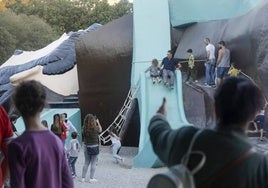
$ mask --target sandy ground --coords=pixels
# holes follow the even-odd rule
[[[124,159],[124,164],[116,164],[112,156],[111,150],[109,146],[100,146],[100,153],[98,158],[98,162],[95,175],[95,177],[99,181],[95,183],[89,183],[89,169],[86,177],[86,182],[81,183],[81,178],[83,165],[84,161],[84,156],[83,151],[80,152],[78,160],[76,164],[76,168],[77,176],[74,180],[75,186],[77,188],[84,188],[88,187],[101,188],[146,188],[147,184],[150,179],[154,174],[167,171],[166,167],[153,169],[154,168],[137,168],[133,167],[133,163],[132,162],[134,157],[137,153],[137,148],[133,147],[122,147],[120,154]],[[260,152],[264,152],[268,151],[268,140],[261,141],[256,137],[249,138],[252,143]]]
[[[80,152],[78,159],[76,163],[76,170],[77,176],[74,180],[75,187],[78,188],[94,187],[95,188],[146,188],[148,182],[153,175],[157,173],[166,171],[166,168],[159,168],[155,169],[151,168],[135,168],[131,166],[133,165],[132,161],[137,152],[137,148],[131,147],[122,147],[120,154],[124,159],[123,164],[116,164],[112,156],[111,150],[109,146],[100,146],[100,153],[98,158],[98,162],[96,170],[95,177],[99,182],[93,183],[89,183],[89,168],[88,170],[85,182],[81,182],[82,171],[84,160],[84,156],[83,151]]]

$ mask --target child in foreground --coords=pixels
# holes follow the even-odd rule
[[[12,98],[17,109],[20,113],[24,121],[25,127],[25,132],[11,142],[8,148],[8,158],[10,169],[10,181],[11,187],[18,188],[60,188],[58,187],[67,188],[73,188],[74,186],[69,167],[67,162],[64,148],[59,138],[41,124],[40,115],[46,104],[46,92],[43,86],[38,82],[33,80],[29,81],[23,82],[16,87]]]

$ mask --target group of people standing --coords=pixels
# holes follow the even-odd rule
[[[64,146],[65,146],[65,141],[68,135],[69,135],[69,130],[72,128],[76,133],[77,131],[77,130],[70,120],[67,119],[67,114],[65,113],[61,114],[54,114],[53,119],[53,124],[51,126],[51,131],[60,138]]]
[[[20,83],[14,90],[12,97],[15,106],[22,117],[25,125],[25,131],[17,137],[13,139],[13,133],[11,123],[5,111],[0,106],[0,134],[0,156],[1,168],[8,170],[6,163],[4,159],[8,159],[8,163],[10,168],[10,186],[18,188],[45,187],[56,188],[60,187],[67,188],[74,188],[73,180],[76,176],[76,171],[75,166],[81,146],[77,139],[78,135],[77,130],[71,133],[72,138],[65,149],[65,140],[71,127],[73,126],[67,118],[67,113],[53,115],[53,121],[50,132],[46,121],[41,121],[40,116],[46,104],[46,93],[44,87],[37,81],[32,80]],[[87,114],[84,119],[82,131],[84,144],[83,145],[85,160],[83,167],[81,182],[85,181],[87,172],[90,164],[90,173],[89,182],[93,183],[98,181],[95,177],[95,172],[98,159],[99,149],[99,135],[102,131],[102,127],[97,117],[91,114]],[[118,154],[121,144],[120,139],[113,129],[110,133],[113,151],[113,156],[117,163],[124,160]],[[1,174],[2,170],[0,170],[0,184],[3,185],[2,176],[5,181],[8,173],[4,171],[4,175]],[[8,143],[8,152],[5,151]]]
[[[219,86],[224,78],[228,76],[228,72],[230,67],[230,51],[226,46],[225,42],[221,41],[218,43],[219,47],[218,56],[216,61],[215,54],[215,46],[211,43],[209,38],[206,38],[204,41],[205,45],[206,43],[207,60],[205,64],[206,68],[206,84],[210,86],[215,86],[213,85]]]
[[[205,61],[206,72],[205,70],[206,81],[205,85],[212,86],[216,86],[220,85],[223,79],[228,76],[228,72],[230,68],[230,50],[226,46],[225,42],[221,41],[218,43],[219,47],[218,55],[216,60],[215,51],[215,46],[211,43],[209,38],[205,38],[204,42],[206,45],[206,63]],[[181,68],[181,63],[180,65],[179,59],[173,57],[173,54],[171,50],[169,50],[166,57],[162,61],[159,67],[157,59],[153,59],[150,67],[145,70],[145,73],[150,71],[150,77],[152,78],[153,84],[159,83],[163,80],[165,86],[172,89],[174,88],[174,84],[175,70]],[[195,58],[192,49],[188,49],[187,52],[189,57],[188,62],[187,77],[185,81],[186,83],[190,79],[195,82],[198,82],[197,77],[197,70],[195,64]]]

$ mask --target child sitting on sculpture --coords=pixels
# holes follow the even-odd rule
[[[160,74],[159,70],[160,72],[160,67],[158,65],[158,61],[157,59],[153,59],[152,61],[152,65],[145,71],[146,74],[149,70],[150,72],[150,76],[152,79],[153,84],[157,83],[155,82],[160,83],[161,81]]]

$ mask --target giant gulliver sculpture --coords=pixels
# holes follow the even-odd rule
[[[50,89],[50,82],[54,81],[47,75],[76,72],[70,75],[66,83],[71,79],[71,83],[75,82],[72,91],[68,90],[69,84],[62,84],[51,90],[58,95],[74,94],[78,89],[79,103],[83,117],[88,112],[97,114],[101,120],[104,128],[108,126],[116,116],[122,105],[130,88],[130,79],[132,62],[133,36],[133,15],[128,15],[111,22],[89,33],[73,37],[71,40],[75,42],[75,47],[71,42],[70,51],[63,56],[66,58],[69,52],[74,53],[68,64],[56,56],[46,60],[46,56],[41,54],[37,59],[43,61],[34,61],[30,60],[23,65],[17,63],[10,65],[0,67],[0,104],[7,102],[13,87],[11,83],[15,84],[25,78],[24,72],[38,80],[41,78],[35,75],[41,75],[45,86]],[[267,55],[268,39],[268,23],[266,20],[268,12],[268,1],[263,1],[250,11],[240,16],[227,19],[194,23],[189,23],[175,28],[171,28],[171,48],[176,50],[175,57],[181,59],[187,59],[187,49],[192,48],[194,52],[196,59],[204,59],[206,54],[203,39],[208,36],[215,45],[221,40],[224,40],[231,51],[232,57],[232,62],[245,73],[250,76],[262,87],[267,97],[268,89],[266,83],[268,80],[268,59]],[[213,124],[214,119],[208,110],[204,115],[208,117],[203,122],[204,126],[209,126]],[[211,104],[211,97],[205,97],[204,104],[199,109],[206,110]],[[188,97],[193,95],[194,91],[186,87],[187,96],[184,103],[189,105],[189,100],[194,100]],[[138,129],[129,131],[134,135],[132,145],[137,145],[137,141]],[[138,124],[138,108],[132,117],[131,124]],[[210,91],[201,87],[205,95],[209,96]],[[198,118],[202,119],[201,115],[191,123],[199,122]],[[188,113],[186,108],[186,113],[187,117],[191,116],[190,109]],[[203,66],[199,66],[201,74],[204,68]],[[54,100],[62,100],[62,96]],[[199,74],[201,80],[204,75]]]
[[[123,102],[130,87],[130,83],[132,46],[132,30],[133,24],[132,15],[129,15],[110,23],[91,34],[85,35],[79,38],[76,43],[76,48],[78,67],[79,93],[79,97],[82,114],[89,112],[95,112],[101,116],[106,127],[115,118]],[[194,52],[196,59],[205,59],[206,55],[205,48],[203,41],[206,37],[210,38],[217,48],[217,43],[221,40],[226,41],[227,47],[230,48],[232,56],[232,62],[245,73],[254,79],[263,89],[267,97],[268,91],[266,84],[268,77],[267,71],[268,59],[266,54],[268,42],[268,23],[266,20],[268,9],[268,2],[264,1],[246,14],[238,17],[228,19],[188,24],[185,26],[177,28],[171,28],[172,38],[172,49],[176,49],[175,57],[181,59],[187,59],[187,49],[192,48]],[[210,109],[212,105],[211,91],[209,91],[205,88],[201,88],[207,96],[205,96],[204,106],[200,106],[200,110],[207,110],[203,114],[207,116],[205,121],[202,126],[209,126],[213,125],[215,119]],[[193,94],[187,93],[186,100],[196,100],[188,98]],[[186,115],[191,117],[190,109],[188,113],[186,108]],[[195,122],[191,122],[199,124],[199,120],[195,118]],[[204,66],[199,66],[201,73]],[[201,80],[204,75],[199,75]],[[191,90],[187,89],[184,91],[191,92]]]

